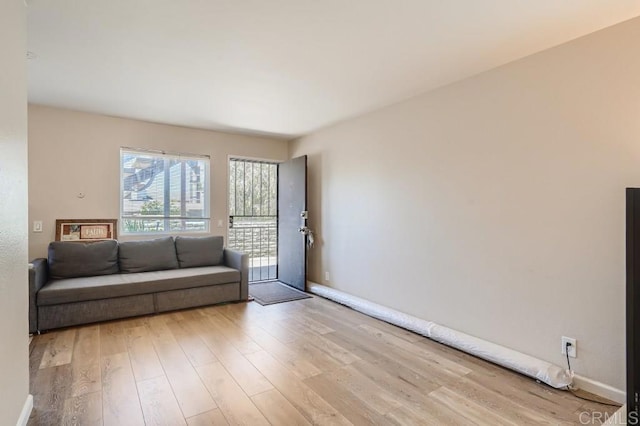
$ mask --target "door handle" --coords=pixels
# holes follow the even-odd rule
[[[309,228],[305,226],[298,228],[298,231],[307,237],[307,247],[312,248],[314,244],[314,240],[315,240],[313,231]]]

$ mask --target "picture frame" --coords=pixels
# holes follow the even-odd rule
[[[117,219],[56,219],[56,230],[55,241],[89,242],[96,241],[113,240],[117,239]]]

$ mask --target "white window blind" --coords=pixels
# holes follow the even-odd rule
[[[175,154],[126,148],[121,148],[121,231],[126,234],[139,233],[162,233],[205,232],[209,230],[209,171],[210,161],[208,157],[189,154]]]

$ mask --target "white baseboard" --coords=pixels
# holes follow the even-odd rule
[[[599,396],[603,397],[620,404],[626,404],[626,392],[608,385],[577,374],[574,377],[574,385],[578,388]]]
[[[26,400],[19,418],[16,424],[16,426],[26,426],[27,424],[33,408],[33,396],[30,394],[28,394]]]

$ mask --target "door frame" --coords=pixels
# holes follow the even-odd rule
[[[225,199],[226,211],[224,221],[224,240],[228,245],[229,239],[229,232],[230,230],[229,225],[230,207],[229,203],[230,193],[229,195],[230,187],[230,161],[234,159],[237,160],[269,163],[278,165],[289,160],[285,160],[263,157],[257,157],[242,155],[227,154],[226,164],[225,195]],[[277,218],[279,213],[277,207],[276,209],[276,238],[277,238],[279,226]],[[278,270],[277,255],[276,258],[276,276],[275,280],[277,280],[278,274]],[[278,181],[278,175],[276,175],[276,188]],[[277,206],[278,194],[276,194],[276,207]],[[279,168],[276,166],[276,173],[278,173]]]

